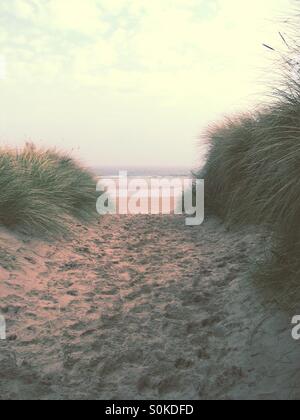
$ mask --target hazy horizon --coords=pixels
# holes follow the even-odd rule
[[[0,3],[0,107],[0,144],[20,145],[28,141],[69,151],[89,166],[193,167],[199,163],[198,137],[209,123],[238,110],[247,110],[255,105],[265,89],[261,84],[262,70],[269,66],[273,53],[262,47],[263,42],[283,49],[278,32],[286,30],[279,20],[287,14],[291,0],[268,0],[263,3],[257,0],[247,3],[236,0],[175,0],[171,1],[85,0],[12,0]]]
[[[179,166],[167,166],[169,165],[161,166],[157,166],[155,165],[151,166],[143,165],[139,166],[121,165],[110,166],[100,165],[90,166],[90,169],[98,176],[119,176],[119,173],[126,171],[128,176],[146,176],[189,176],[194,168]]]

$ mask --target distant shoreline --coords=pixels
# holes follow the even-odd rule
[[[89,167],[96,176],[117,177],[121,171],[127,171],[129,177],[141,176],[146,177],[171,177],[169,176],[175,177],[190,176],[193,168],[183,167],[130,167],[122,166],[110,167]]]

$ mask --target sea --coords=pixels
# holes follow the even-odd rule
[[[114,180],[116,187],[116,195],[110,193],[110,199],[114,201],[114,208],[119,213],[121,205],[121,200],[127,197],[127,208],[131,198],[137,191],[136,180],[138,183],[142,180],[142,187],[138,187],[138,195],[141,199],[138,203],[137,214],[166,214],[173,213],[180,208],[180,204],[182,199],[183,187],[186,180],[192,178],[192,169],[183,167],[103,167],[92,168],[99,180]],[[170,185],[174,179],[181,182],[182,188],[162,188],[159,190],[151,188],[153,181],[164,182],[169,181]],[[127,174],[126,185],[120,179],[124,181],[124,173]],[[120,172],[123,176],[120,178]],[[130,215],[133,212],[129,211]]]

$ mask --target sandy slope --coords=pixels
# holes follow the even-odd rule
[[[139,216],[121,217],[106,216],[97,225],[89,228],[74,225],[75,239],[57,244],[44,244],[24,238],[17,238],[3,232],[0,247],[0,260],[5,268],[0,268],[0,310],[7,318],[8,340],[0,342],[0,398],[45,399],[96,398],[101,399],[234,398],[300,398],[300,344],[291,340],[290,314],[268,304],[268,290],[264,293],[256,287],[247,274],[250,259],[259,258],[264,250],[264,241],[249,231],[234,233],[228,232],[214,219],[197,228],[186,228],[182,217]]]

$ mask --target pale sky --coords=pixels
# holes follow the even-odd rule
[[[71,150],[88,165],[101,165],[194,166],[198,158],[197,138],[208,123],[232,112],[243,111],[259,101],[263,74],[272,74],[269,59],[272,53],[262,47],[262,42],[283,48],[277,31],[285,31],[279,19],[291,13],[291,0],[254,0],[250,1],[232,0],[0,0],[0,140],[2,144],[21,145],[28,139],[40,145],[55,146],[64,150]]]

